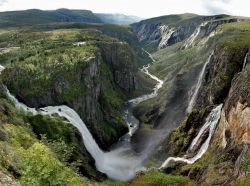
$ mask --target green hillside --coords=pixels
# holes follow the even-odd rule
[[[96,23],[100,23],[101,21],[99,18],[94,15],[91,11],[87,10],[78,10],[60,9],[52,11],[46,11],[35,9],[29,9],[31,10],[18,11],[0,12],[0,26],[1,28],[8,27],[23,26],[28,25],[43,24],[55,22],[79,22]]]

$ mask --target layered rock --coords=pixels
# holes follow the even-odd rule
[[[5,186],[22,186],[19,184],[14,180],[8,176],[0,172],[0,185]]]
[[[200,45],[204,47],[204,45],[208,40],[209,38],[214,36],[218,30],[216,30],[218,26],[223,24],[241,21],[241,20],[236,18],[222,19],[224,15],[218,16],[194,16],[188,17],[183,20],[178,16],[172,16],[160,17],[139,22],[132,25],[134,31],[138,39],[144,46],[148,47],[152,47],[151,50],[161,49],[183,41],[185,41],[183,48],[191,47],[196,45]]]

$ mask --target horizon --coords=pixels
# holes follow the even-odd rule
[[[168,15],[172,15],[189,13],[193,14],[209,16],[209,15],[228,14],[226,15],[239,16],[250,17],[250,13],[246,5],[245,0],[192,0],[188,1],[180,0],[154,0],[154,2],[135,2],[132,0],[120,0],[118,3],[117,0],[107,0],[100,2],[97,0],[85,0],[81,1],[77,0],[73,0],[70,2],[66,0],[55,0],[52,2],[48,0],[39,0],[35,2],[31,0],[24,0],[20,2],[20,0],[0,0],[0,12],[15,11],[27,10],[32,9],[37,9],[47,11],[65,8],[66,9],[89,10],[95,13],[114,14],[122,14],[132,16],[134,16],[145,19],[150,18]]]

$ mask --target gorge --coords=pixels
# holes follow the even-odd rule
[[[93,13],[82,11],[92,18],[85,21],[86,17],[77,18],[79,11],[58,10],[47,13],[52,22],[45,18],[42,24],[37,25],[24,18],[13,30],[14,23],[9,20],[10,26],[0,21],[4,28],[9,28],[0,33],[0,148],[0,171],[23,185],[114,185],[225,185],[249,183],[249,121],[250,87],[249,80],[250,68],[249,63],[250,23],[247,18],[226,15],[202,16],[191,14],[172,15],[153,18],[128,25],[115,25],[104,23]],[[63,20],[73,14],[77,16],[65,22],[57,20],[64,14]],[[9,13],[0,15],[10,19]],[[36,15],[36,9],[28,12]],[[26,15],[25,10],[20,16]],[[56,19],[52,18],[56,14]]]

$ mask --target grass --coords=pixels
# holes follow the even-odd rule
[[[167,175],[163,173],[159,172],[147,172],[147,173],[137,176],[137,178],[134,178],[136,179],[127,185],[132,186],[190,186],[194,185],[189,179],[189,178],[181,176],[177,176]]]

